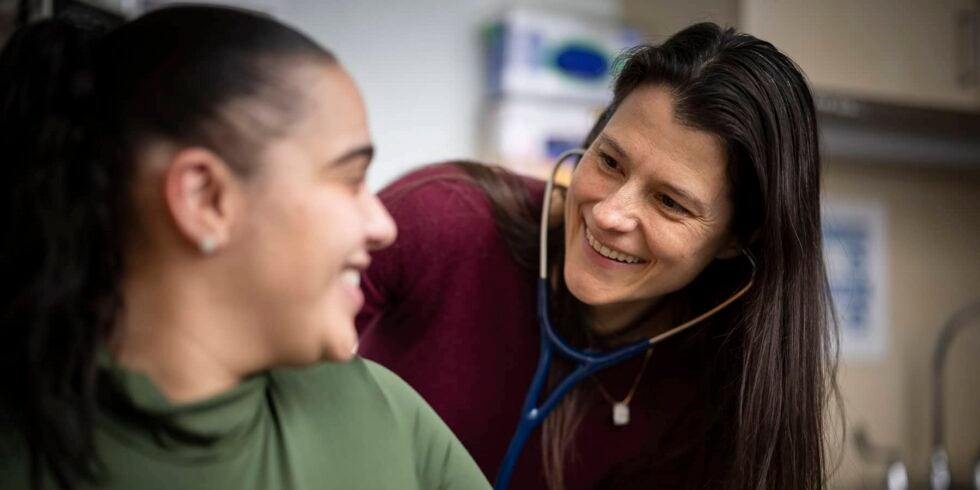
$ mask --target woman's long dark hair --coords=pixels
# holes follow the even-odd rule
[[[709,467],[704,482],[707,488],[756,489],[818,489],[826,486],[828,470],[825,428],[828,403],[836,394],[836,326],[829,312],[830,297],[822,256],[820,213],[820,166],[814,105],[805,77],[792,61],[767,42],[704,22],[684,29],[660,45],[637,47],[625,54],[614,87],[614,99],[595,126],[585,144],[590,145],[625,98],[637,87],[653,85],[667,88],[673,94],[675,116],[681,124],[719,136],[724,142],[735,212],[732,231],[759,264],[754,285],[745,296],[699,328],[707,334],[713,364],[709,367],[709,410],[706,431]],[[550,487],[560,490],[572,436],[583,415],[583,388],[575,390],[544,423],[543,457]],[[510,185],[495,173],[472,165],[463,166],[473,180],[488,191],[498,224],[520,263],[530,263],[527,243],[536,244],[536,221],[527,223],[528,212],[510,213],[492,196],[505,194],[498,187]],[[704,311],[734,292],[746,279],[746,268],[728,260],[712,263],[682,294],[691,310]],[[551,303],[559,324],[567,336],[583,338],[585,326],[578,323],[581,306],[560,280]],[[552,268],[560,279],[562,254],[558,250]],[[562,242],[561,230],[555,230],[553,242]],[[559,363],[551,371],[564,371]],[[527,201],[520,208],[534,207]]]
[[[9,41],[0,56],[0,226],[4,230],[0,239],[0,412],[3,434],[20,434],[21,441],[0,441],[27,449],[36,488],[48,476],[62,489],[98,476],[99,467],[93,440],[94,420],[109,398],[119,401],[96,367],[97,352],[112,333],[123,301],[119,285],[125,272],[124,247],[132,233],[130,181],[145,146],[159,141],[209,148],[225,158],[237,173],[246,174],[263,142],[280,134],[302,114],[302,91],[287,79],[293,68],[306,62],[333,63],[332,55],[304,36],[270,19],[236,9],[197,6],[159,10],[115,28],[90,24],[83,19],[55,18],[22,27]],[[273,121],[254,117],[254,108],[275,116]]]

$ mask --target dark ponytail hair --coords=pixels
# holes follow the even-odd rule
[[[125,271],[124,247],[132,231],[130,181],[144,148],[158,141],[207,147],[229,161],[235,171],[247,175],[257,150],[267,139],[283,134],[302,114],[302,91],[287,76],[303,63],[334,63],[332,55],[301,34],[270,19],[236,9],[212,7],[178,7],[159,10],[114,29],[69,18],[55,18],[28,25],[16,32],[0,54],[0,267],[0,433],[20,435],[13,447],[25,447],[30,457],[32,480],[37,488],[48,474],[61,489],[98,477],[99,467],[93,440],[93,423],[108,399],[117,400],[110,382],[100,376],[96,361],[101,346],[112,333],[122,304],[120,284]],[[255,108],[275,117],[254,118]]]
[[[52,20],[15,33],[0,58],[0,154],[3,160],[0,218],[4,231],[0,246],[2,309],[0,313],[0,375],[2,379],[2,421],[19,429],[30,448],[35,482],[42,465],[51,465],[53,478],[64,486],[73,475],[93,477],[91,428],[95,417],[94,391],[96,343],[106,332],[113,313],[118,307],[119,245],[111,238],[119,232],[107,217],[115,212],[109,182],[118,169],[87,164],[83,155],[94,153],[94,136],[91,131],[93,46],[100,33]]]
[[[676,119],[684,125],[719,136],[724,143],[734,206],[733,233],[755,258],[758,268],[754,285],[746,295],[693,331],[706,336],[709,354],[705,443],[708,453],[704,487],[744,490],[825,488],[829,469],[826,436],[826,407],[833,398],[840,402],[836,381],[835,323],[829,313],[830,299],[822,255],[820,216],[820,169],[816,117],[811,92],[799,67],[769,43],[707,22],[686,28],[659,45],[642,45],[626,53],[615,82],[613,102],[601,115],[584,145],[589,147],[624,100],[638,87],[656,85],[672,91]],[[563,475],[576,428],[583,418],[588,384],[574,389],[543,424],[542,443],[545,470],[551,490],[564,488]],[[533,263],[537,229],[523,217],[537,213],[507,213],[506,208],[533,208],[530,201],[502,206],[492,196],[506,195],[495,188],[513,184],[486,170],[463,164],[470,178],[490,195],[495,217],[519,264]],[[737,260],[715,261],[676,297],[695,312],[707,311],[745,283],[748,268]],[[570,294],[561,277],[563,250],[548,252],[558,285],[551,300],[556,327],[573,342],[587,335],[580,303]],[[553,381],[571,369],[558,359],[549,374]],[[563,229],[554,229],[549,244],[562,243]],[[519,241],[513,237],[530,228]]]

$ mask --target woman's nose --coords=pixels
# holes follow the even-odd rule
[[[368,249],[372,251],[382,249],[392,244],[395,240],[397,236],[397,227],[392,217],[375,194],[369,192],[365,192],[366,196],[365,211],[365,230]]]
[[[624,186],[614,192],[594,205],[592,212],[596,225],[605,230],[623,233],[635,230],[639,224],[636,215],[636,198],[630,192],[628,188]]]

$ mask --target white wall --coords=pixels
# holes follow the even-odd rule
[[[433,0],[394,1],[386,0],[287,0],[275,11],[279,18],[299,28],[333,51],[359,84],[365,97],[377,153],[369,178],[369,187],[377,189],[414,166],[451,158],[477,158],[479,113],[483,100],[483,56],[481,46],[481,31],[487,20],[507,6],[531,6],[604,18],[619,18],[620,2],[597,0]]]

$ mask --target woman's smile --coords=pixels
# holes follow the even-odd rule
[[[586,240],[592,249],[594,251],[603,257],[610,260],[621,264],[632,265],[636,265],[647,261],[640,258],[618,250],[613,247],[601,242],[596,238],[588,227],[584,227]]]

